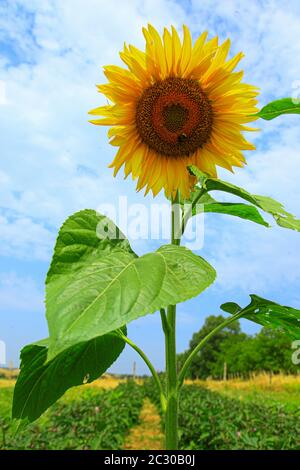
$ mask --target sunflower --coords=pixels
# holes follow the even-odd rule
[[[188,198],[195,181],[187,169],[188,165],[194,165],[210,176],[217,177],[216,165],[232,171],[233,166],[241,167],[246,163],[242,150],[255,150],[255,146],[245,139],[243,132],[257,130],[244,124],[257,119],[253,116],[257,111],[256,104],[257,88],[248,84],[242,83],[243,71],[232,72],[244,55],[240,53],[226,61],[230,46],[230,39],[218,46],[218,36],[207,41],[207,32],[203,32],[193,45],[189,29],[184,25],[182,42],[174,26],[170,31],[165,28],[162,38],[153,26],[149,25],[143,31],[146,43],[145,52],[132,45],[125,45],[120,55],[127,68],[112,65],[104,67],[104,73],[109,83],[97,85],[99,91],[107,97],[111,104],[94,109],[89,113],[103,118],[89,121],[94,124],[112,126],[108,132],[111,145],[119,147],[111,166],[115,176],[123,164],[126,178],[130,173],[133,179],[137,179],[137,189],[151,190],[155,197],[163,188],[167,197],[172,197],[179,190],[183,198]]]

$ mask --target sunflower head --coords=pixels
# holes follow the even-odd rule
[[[127,68],[115,66],[107,66],[103,69],[109,83],[98,85],[98,90],[108,98],[111,104],[94,109],[89,113],[102,118],[89,121],[94,124],[111,126],[108,133],[112,145],[119,148],[111,165],[115,175],[124,164],[125,176],[132,175],[133,179],[137,179],[137,189],[146,188],[146,193],[151,189],[154,196],[163,188],[168,197],[173,197],[178,190],[183,198],[188,198],[194,183],[194,179],[187,170],[188,165],[194,165],[209,175],[215,177],[217,165],[232,171],[233,166],[244,166],[245,160],[242,151],[256,148],[244,138],[243,132],[256,130],[244,124],[255,120],[257,88],[242,82],[243,72],[234,72],[235,68],[243,56],[242,52],[227,61],[230,44],[229,39],[219,46],[217,37],[207,41],[207,32],[203,33],[193,45],[189,29],[184,25],[182,41],[175,28],[165,29],[162,38],[153,26],[149,25],[143,31],[146,43],[144,52],[131,45],[125,46],[120,55]]]

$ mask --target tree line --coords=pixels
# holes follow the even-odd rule
[[[216,379],[221,379],[229,374],[231,376],[240,375],[246,378],[253,372],[267,371],[271,373],[299,373],[300,367],[292,363],[292,356],[291,339],[281,332],[276,330],[273,330],[263,327],[260,332],[255,335],[249,335],[241,331],[240,323],[237,321],[228,326],[211,338],[208,342],[194,359],[189,370],[189,378],[194,379],[198,378],[203,379],[210,377]],[[212,315],[207,317],[203,326],[198,332],[194,333],[190,342],[188,350],[178,355],[178,367],[181,367],[186,358],[199,342],[202,339],[214,328],[226,319],[221,315],[216,316]]]

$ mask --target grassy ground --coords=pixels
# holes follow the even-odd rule
[[[147,397],[143,405],[140,416],[140,423],[136,426],[132,428],[125,442],[124,450],[162,450],[164,443],[164,436],[161,430],[161,421],[156,408]]]
[[[2,388],[13,387],[14,387],[14,386],[16,382],[14,379],[0,379],[0,389]]]
[[[271,376],[267,374],[260,374],[248,380],[236,379],[227,380],[227,382],[210,380],[202,381],[185,381],[188,383],[192,383],[197,384],[230,397],[245,401],[267,401],[271,404],[283,404],[287,410],[300,410],[300,376],[288,376],[280,374]]]
[[[2,386],[0,390],[0,419],[9,417],[11,412],[11,406],[13,394],[13,388],[12,386],[8,386],[6,387]]]
[[[81,387],[86,389],[88,387],[104,389],[104,390],[116,388],[120,383],[125,383],[127,379],[123,378],[119,378],[114,376],[108,375],[104,375],[100,378],[91,383]],[[11,371],[7,369],[0,369],[0,388],[14,387],[17,377],[19,370],[15,369]],[[134,380],[137,384],[142,385],[144,380],[138,378]],[[76,390],[80,390],[80,387],[77,387]]]
[[[19,369],[14,369],[0,368],[0,379],[16,379],[19,373]]]
[[[13,387],[16,381],[19,371],[19,369],[8,369],[0,368],[0,388]]]

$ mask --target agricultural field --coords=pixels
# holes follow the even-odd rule
[[[270,384],[269,377],[262,375],[248,381],[234,380],[225,382],[219,381],[187,381],[181,392],[180,401],[179,426],[180,448],[187,450],[204,449],[208,450],[243,449],[263,450],[282,449],[300,449],[300,376],[274,376]],[[158,395],[150,383],[145,383],[146,395],[159,407]]]
[[[226,382],[213,380],[199,381],[191,382],[194,383],[232,398],[248,402],[258,401],[261,400],[270,404],[283,406],[288,410],[300,413],[300,375],[281,375],[283,374],[273,375],[262,373],[264,374],[253,375],[253,377],[247,381],[239,379],[233,379]]]
[[[9,419],[13,391],[13,387],[0,388],[0,407],[1,411],[0,422],[0,449],[119,449],[123,447],[125,437],[131,428],[138,423],[143,401],[143,391],[141,387],[131,381],[127,383],[122,383],[113,388],[101,389],[97,387],[81,387],[71,390],[39,419],[25,429],[20,429],[16,435],[15,430]]]
[[[37,421],[33,424],[15,434],[15,429],[10,420],[10,416],[13,388],[10,384],[12,379],[1,379],[0,390],[0,449],[163,449],[163,431],[161,426],[160,409],[156,391],[151,380],[137,381],[106,377],[91,384],[73,388]],[[181,406],[179,418],[180,449],[300,449],[300,378],[291,376],[279,376],[260,376],[248,381],[232,380],[226,382],[204,381],[187,382],[181,393]]]
[[[284,404],[268,403],[267,399],[257,398],[243,402],[238,399],[230,398],[219,393],[194,385],[188,385],[183,390],[181,398],[181,408],[179,417],[180,437],[180,449],[205,449],[212,450],[241,449],[254,450],[273,449],[300,449],[300,413],[295,411],[288,411]]]

